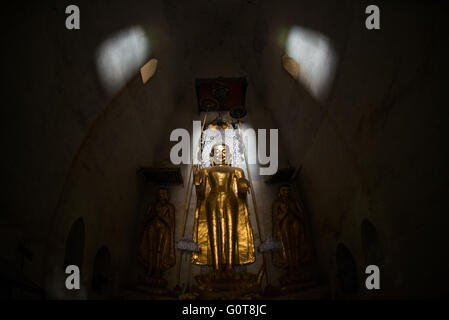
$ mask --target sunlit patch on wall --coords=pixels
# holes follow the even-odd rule
[[[298,80],[299,74],[299,63],[290,57],[286,55],[285,54],[282,58],[282,64],[285,70],[296,80]]]
[[[96,58],[97,70],[100,79],[104,87],[110,95],[117,93],[122,88],[147,60],[150,52],[150,42],[144,30],[138,25],[115,34],[103,42],[98,49]]]
[[[330,39],[324,35],[318,32],[296,26],[291,28],[286,39],[285,47],[287,58],[282,57],[282,62],[285,69],[290,74],[307,88],[315,98],[321,100],[326,98],[333,82],[334,78],[337,61],[337,54],[331,43]],[[290,59],[294,60],[297,64],[296,66]]]
[[[157,70],[158,60],[153,58],[154,59],[150,59],[145,65],[140,68],[140,72],[143,85],[144,84],[148,82],[148,80],[152,78],[156,71]]]

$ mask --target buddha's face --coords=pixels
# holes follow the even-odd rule
[[[229,155],[227,146],[224,144],[217,144],[212,147],[211,154],[210,153],[212,165],[213,164],[218,165],[223,165],[227,164],[227,159],[231,156]]]
[[[279,194],[280,198],[285,199],[287,199],[289,195],[289,188],[287,187],[281,187],[279,190]]]
[[[168,193],[166,189],[159,189],[158,192],[158,200],[162,202],[167,202],[168,200]]]

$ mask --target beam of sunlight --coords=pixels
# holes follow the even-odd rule
[[[299,63],[292,58],[286,55],[285,54],[282,58],[282,64],[285,70],[296,80],[298,80],[299,76]]]
[[[147,83],[154,75],[155,74],[157,69],[158,61],[157,59],[153,58],[154,59],[150,59],[145,65],[140,68],[140,72],[142,81],[143,84]]]
[[[298,26],[294,26],[290,30],[286,40],[285,47],[287,55],[299,64],[299,72],[297,78],[311,93],[317,99],[322,100],[326,98],[332,85],[334,79],[337,62],[337,54],[331,43],[330,39],[321,33],[303,28]]]
[[[96,57],[97,71],[100,79],[105,89],[111,96],[116,93],[129,81],[132,76],[138,72],[140,68],[148,59],[150,51],[150,41],[141,26],[135,26],[128,29],[120,31],[107,39],[100,45],[96,53]]]

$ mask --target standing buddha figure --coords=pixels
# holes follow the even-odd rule
[[[231,166],[229,153],[227,145],[221,143],[213,146],[210,153],[211,161],[211,166],[206,168],[194,170],[194,183],[196,190],[197,202],[194,225],[193,240],[200,246],[200,252],[192,254],[192,263],[199,265],[205,265],[212,266],[215,271],[230,271],[234,266],[248,264],[255,261],[255,252],[253,234],[250,222],[246,199],[249,188],[249,184],[245,177],[242,169]]]

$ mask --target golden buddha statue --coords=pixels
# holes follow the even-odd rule
[[[273,238],[278,239],[282,244],[282,249],[273,252],[273,264],[278,267],[287,269],[291,272],[296,271],[300,266],[308,261],[311,255],[311,251],[306,238],[305,230],[304,215],[303,210],[300,203],[296,200],[289,197],[289,186],[281,186],[278,193],[278,198],[274,201],[272,210],[273,228]]]
[[[249,264],[255,262],[255,252],[253,236],[246,200],[246,196],[249,189],[249,184],[245,177],[242,169],[230,165],[230,155],[225,144],[220,143],[213,146],[210,154],[212,166],[203,169],[194,171],[194,184],[196,188],[197,202],[194,225],[193,240],[200,246],[200,252],[193,253],[192,260],[193,264],[212,266],[216,272],[223,271],[231,271],[233,266]]]
[[[158,279],[162,277],[162,272],[173,266],[175,263],[174,236],[175,222],[175,209],[173,205],[167,201],[169,200],[168,189],[160,188],[157,193],[157,202],[148,206],[144,220],[144,228],[138,256],[139,260],[147,268],[147,277]]]

